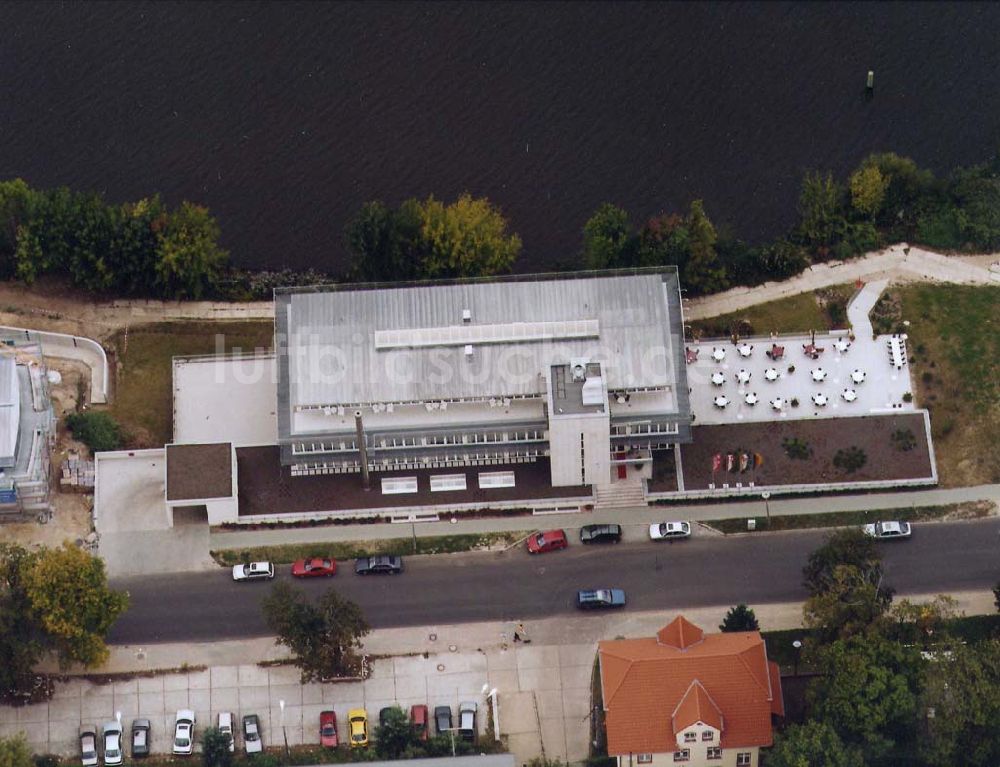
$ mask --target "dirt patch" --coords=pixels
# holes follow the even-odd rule
[[[714,475],[716,484],[754,481],[758,485],[786,485],[916,479],[928,478],[931,474],[930,456],[921,413],[895,415],[700,426],[693,427],[693,443],[681,447],[685,487],[690,490],[706,489],[713,480],[713,455],[722,454],[723,468]],[[726,472],[726,454],[759,453],[764,460],[756,470]],[[858,447],[864,454],[864,463],[851,472],[834,464],[837,454]],[[909,450],[901,450],[893,444],[893,434],[901,430],[907,430],[913,434],[914,444]],[[793,442],[808,445],[808,457],[803,459],[790,456],[787,445]]]

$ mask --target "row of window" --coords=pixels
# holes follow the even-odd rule
[[[751,764],[751,752],[738,752],[736,756],[736,763],[737,767],[749,767]],[[673,762],[685,762],[690,761],[690,749],[679,749],[673,753]],[[723,755],[721,747],[708,747],[706,751],[706,758],[709,760],[721,760]],[[637,754],[637,762],[640,764],[650,764],[653,760],[653,754]],[[685,733],[685,741],[689,740],[688,735],[695,735],[690,733]]]
[[[680,431],[677,423],[633,423],[631,424],[616,424],[611,427],[611,434],[615,436],[623,436],[649,434],[676,434]]]
[[[524,431],[442,435],[430,436],[394,437],[375,440],[371,446],[376,449],[388,449],[427,446],[434,446],[468,444],[492,444],[510,442],[541,442],[547,438],[543,430],[524,430]],[[357,441],[353,440],[325,441],[293,444],[292,451],[294,455],[304,455],[318,453],[357,451]]]
[[[714,731],[710,730],[703,730],[701,736],[701,741],[710,741],[714,740]],[[698,736],[696,732],[684,732],[684,742],[695,742],[698,740]]]
[[[381,479],[381,492],[385,495],[413,493],[418,492],[418,477],[389,477]],[[453,474],[451,475],[431,475],[430,480],[430,491],[435,492],[459,491],[467,489],[466,474]],[[479,472],[478,477],[478,484],[480,489],[491,489],[509,487],[514,487],[516,483],[514,471],[508,472]]]

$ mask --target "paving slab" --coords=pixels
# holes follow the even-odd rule
[[[231,687],[236,687],[239,683],[239,667],[235,666],[222,666],[220,667],[213,667],[209,669],[210,673],[210,682],[212,688],[222,687],[226,688]]]
[[[17,722],[22,723],[47,722],[49,718],[48,703],[44,703],[29,705],[17,708]]]
[[[499,696],[500,706],[500,717],[501,733],[511,735],[525,733],[533,733],[537,737],[537,718],[536,720],[534,698],[532,692],[519,692]]]
[[[269,683],[268,669],[253,665],[246,664],[238,666],[238,685],[242,688],[253,686],[267,686]]]
[[[265,669],[268,676],[268,681],[271,686],[286,685],[296,685],[300,684],[301,676],[301,670],[293,666],[288,665],[284,666],[274,666]]]
[[[596,659],[597,650],[594,644],[577,644],[573,645],[562,645],[558,646],[558,650],[559,662],[561,666],[575,666],[579,665],[592,667]]]
[[[507,735],[507,745],[510,752],[514,755],[517,764],[525,765],[541,754],[541,740],[537,729],[531,732],[527,732]]]
[[[327,684],[322,684],[322,691],[323,701],[327,703],[341,703],[344,701],[364,701],[364,683],[360,682],[343,682],[345,683]]]
[[[78,698],[62,698],[60,699],[52,699],[48,704],[48,721],[72,720],[80,723],[81,707],[81,700]]]
[[[208,712],[212,707],[211,696],[211,691],[207,689],[193,689],[188,692],[188,706],[197,712],[202,711]]]
[[[374,676],[363,683],[364,687],[364,701],[394,699],[396,694],[395,679],[391,675]]]
[[[63,753],[75,751],[78,747],[79,720],[73,721],[50,721],[48,725],[48,739],[49,745],[48,752],[53,753]]]
[[[416,656],[407,656],[394,658],[385,670],[385,673],[394,675],[395,677],[414,675],[425,675],[431,673],[436,673],[437,656],[433,656],[426,658],[420,655]],[[382,668],[381,663],[375,669]]]
[[[54,687],[53,695],[53,699],[72,698],[80,699],[81,695],[81,691],[84,684],[82,680],[72,680],[67,682],[57,682]]]
[[[405,699],[412,700],[415,702],[425,701],[427,696],[427,677],[424,673],[404,676],[397,676],[395,680],[395,695],[397,699],[401,701]]]
[[[321,704],[323,700],[322,687],[320,684],[310,683],[312,684],[302,685],[302,705],[315,704]]]
[[[520,686],[518,673],[516,669],[503,669],[501,670],[491,670],[488,677],[490,686],[495,688],[501,692],[516,692],[520,690]]]
[[[82,698],[81,711],[81,715],[85,721],[93,723],[100,726],[101,722],[105,721],[113,717],[114,707],[113,695],[109,694],[94,695],[96,694],[88,695]]]
[[[127,727],[131,720],[138,715],[139,706],[137,693],[130,693],[126,694],[114,694],[114,709],[116,713],[120,712],[122,716],[123,727]]]
[[[544,746],[545,753],[548,758],[557,758],[565,761],[567,749],[565,721],[562,717],[555,718],[541,719],[541,739]]]
[[[160,692],[141,692],[137,694],[138,704],[138,712],[140,716],[149,718],[163,716],[166,712],[164,705],[164,694],[161,690]]]
[[[561,688],[554,690],[539,690],[535,692],[535,696],[538,707],[538,714],[541,719],[552,718],[557,718],[562,719],[564,715],[562,692]]]
[[[239,704],[238,708],[243,714],[255,712],[268,706],[269,702],[268,695],[268,688],[265,686],[242,686],[238,688],[239,692]]]
[[[571,666],[563,665],[559,667],[560,684],[564,687],[576,688],[577,687],[588,687],[591,683],[593,672],[593,665],[583,665]]]
[[[272,707],[277,709],[280,700],[284,700],[287,706],[301,706],[302,700],[302,686],[299,684],[291,684],[273,685],[269,686],[269,700]]]
[[[229,711],[235,713],[240,707],[239,687],[215,687],[214,685],[210,691],[210,698],[211,708],[215,711]]]
[[[167,712],[190,708],[189,701],[189,693],[187,689],[181,690],[166,691],[163,693],[164,711]]]
[[[190,672],[187,674],[188,684],[188,689],[193,690],[206,690],[210,688],[211,684],[211,673],[209,669],[205,669],[200,671]]]
[[[487,661],[487,666],[488,670],[517,669],[517,651],[497,649],[486,653]]]
[[[114,694],[138,693],[138,678],[120,681],[115,681],[112,686]]]
[[[520,669],[533,668],[551,668],[558,667],[559,663],[559,650],[558,646],[534,646],[526,647],[522,646],[517,649],[516,654],[517,667]]]
[[[592,693],[590,688],[573,689],[564,687],[562,691],[562,696],[564,716],[567,720],[574,720],[581,719],[590,715],[592,703]]]
[[[555,690],[560,688],[561,684],[560,670],[557,664],[547,667],[519,668],[518,673],[520,690]]]
[[[186,692],[189,688],[188,681],[188,674],[184,673],[165,674],[162,678],[163,682],[163,689],[165,692],[185,690]]]
[[[155,676],[153,677],[139,677],[137,680],[139,693],[162,693],[164,690],[164,676]]]
[[[35,721],[31,722],[22,722],[17,725],[20,731],[24,733],[25,737],[29,744],[41,750],[43,753],[48,751],[48,731],[49,725],[47,721],[40,722]]]
[[[429,698],[442,701],[442,704],[452,699],[457,705],[458,699],[466,699],[479,696],[482,686],[486,681],[486,673],[456,673],[427,677],[427,690]]]

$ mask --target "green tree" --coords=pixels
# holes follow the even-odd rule
[[[805,625],[815,631],[813,639],[820,644],[864,632],[871,627],[880,625],[880,620],[890,608],[894,591],[890,587],[883,585],[881,568],[861,568],[850,565],[836,565],[833,571],[831,580],[823,591],[812,595],[806,600],[803,611]]]
[[[44,653],[41,638],[33,620],[31,605],[24,582],[24,576],[36,555],[19,546],[11,544],[0,544],[0,699],[15,699],[28,693],[32,690],[36,676],[32,669]]]
[[[74,437],[88,446],[93,453],[120,449],[122,443],[122,435],[119,425],[110,414],[105,411],[90,410],[85,412],[68,414],[65,420],[67,428],[72,432]]]
[[[332,589],[326,592],[314,606],[300,589],[279,581],[261,604],[266,623],[277,636],[277,643],[288,647],[294,655],[294,663],[300,668],[303,683],[359,673],[361,638],[369,633],[370,628],[358,605],[341,597]]]
[[[853,208],[860,213],[874,219],[881,209],[889,182],[876,165],[864,165],[851,175],[849,183]]]
[[[163,296],[178,299],[199,299],[211,293],[215,288],[228,260],[228,253],[219,246],[220,228],[206,208],[184,201],[178,209],[169,214],[159,235],[156,269],[156,285]]]
[[[229,751],[230,737],[216,727],[207,727],[202,736],[202,755],[203,767],[231,767],[233,760],[233,754]]]
[[[926,763],[934,767],[946,767],[960,764],[969,767],[994,767],[1000,763],[1000,653],[1000,640],[993,639],[970,645],[958,643],[926,664],[926,678],[919,709],[927,722],[921,734],[921,753]]]
[[[638,236],[636,265],[645,267],[669,265],[677,266],[678,273],[682,273],[690,257],[690,247],[689,234],[683,217],[676,214],[664,214],[648,220]]]
[[[7,737],[0,737],[0,767],[34,767],[34,763],[30,749],[23,733]]]
[[[835,569],[840,565],[852,566],[864,571],[873,571],[873,574],[881,575],[881,554],[876,541],[858,528],[845,528],[829,534],[823,545],[811,553],[803,570],[804,585],[811,596],[827,590],[833,585]]]
[[[715,292],[726,288],[725,268],[719,263],[715,247],[717,237],[715,229],[705,212],[702,201],[696,200],[691,203],[686,225],[688,231],[690,254],[682,275],[682,283],[691,291],[702,294]]]
[[[907,239],[912,235],[917,220],[922,211],[940,204],[945,199],[944,185],[938,183],[930,171],[919,168],[912,159],[891,153],[870,154],[863,162],[862,167],[876,167],[887,183],[877,222],[882,227],[888,230],[892,239]]]
[[[44,550],[34,557],[24,576],[24,583],[34,616],[57,652],[61,666],[65,667],[76,661],[87,666],[100,665],[109,655],[104,640],[116,619],[128,606],[127,594],[109,589],[103,561],[66,542],[61,548]]]
[[[629,221],[628,214],[625,210],[610,203],[605,203],[594,213],[584,226],[583,235],[583,262],[587,269],[621,268],[635,265],[637,239]]]
[[[918,650],[885,639],[878,632],[839,640],[820,648],[816,658],[822,674],[811,685],[807,694],[813,717],[829,725],[846,743],[860,747],[876,763],[895,753],[899,754],[913,742],[923,668]]]
[[[798,205],[800,218],[798,233],[803,242],[812,247],[825,250],[837,239],[846,222],[843,212],[844,191],[834,180],[831,173],[809,172],[803,179]]]
[[[746,604],[741,603],[731,608],[730,608],[724,618],[723,622],[719,627],[721,632],[734,632],[759,631],[759,624],[753,609],[749,608]]]
[[[447,277],[474,277],[495,275],[508,272],[521,251],[522,244],[519,236],[507,232],[508,223],[499,210],[484,198],[474,198],[467,193],[460,196],[457,201],[449,205],[430,197],[420,205],[422,223],[421,234],[427,250],[422,269],[424,276],[432,278]]]
[[[801,725],[792,725],[775,736],[773,746],[766,754],[766,767],[866,767],[862,752],[855,746],[847,746],[829,723],[810,720]]]
[[[40,201],[38,193],[33,190],[20,178],[7,181],[0,181],[0,279],[10,279],[15,274],[18,234],[21,228],[29,223]]]
[[[398,705],[390,708],[384,723],[379,726],[375,734],[375,746],[377,754],[383,759],[392,760],[400,758],[406,750],[417,743],[413,728],[409,721],[407,714]]]
[[[1000,166],[1000,162],[995,162],[958,170],[953,175],[950,192],[958,209],[956,214],[962,238],[976,249],[990,251],[1000,248]]]
[[[347,227],[346,235],[348,248],[352,255],[351,277],[356,280],[372,282],[408,280],[420,276],[425,255],[421,232],[422,222],[420,204],[414,200],[408,200],[397,210],[393,210],[380,201],[367,202]]]
[[[168,212],[158,195],[133,203],[126,203],[116,210],[116,223],[109,260],[114,289],[128,295],[155,295],[157,291],[157,268],[159,233],[167,226]]]

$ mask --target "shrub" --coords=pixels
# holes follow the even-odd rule
[[[856,446],[850,448],[838,450],[834,457],[833,462],[834,466],[848,473],[852,473],[863,467],[867,461],[867,456],[864,450]]]
[[[806,460],[812,456],[813,450],[808,442],[795,438],[785,438],[782,442],[782,446],[787,456],[792,459],[801,460]]]
[[[759,630],[759,623],[752,608],[750,608],[745,604],[741,603],[731,608],[730,608],[719,627],[721,632],[732,632],[755,631]]]
[[[898,429],[891,434],[891,442],[896,449],[903,452],[907,452],[913,449],[916,445],[916,440],[913,432],[909,429]]]
[[[80,413],[71,414],[66,417],[66,425],[72,432],[74,437],[88,446],[92,452],[112,451],[120,449],[122,444],[122,437],[119,425],[107,412],[99,411],[88,411]]]
[[[903,394],[902,398],[904,402],[908,403],[912,402],[913,398],[913,396],[912,392],[907,392]]]

